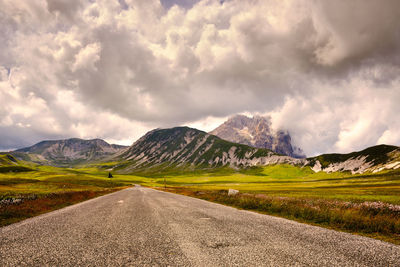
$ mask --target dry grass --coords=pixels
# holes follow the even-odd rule
[[[262,194],[250,194],[246,193],[228,197],[227,190],[213,191],[195,191],[179,187],[169,187],[167,191],[181,194],[236,207],[238,208],[260,212],[321,226],[376,238],[397,244],[400,244],[400,206],[379,202],[367,202],[355,203],[347,201],[320,199],[312,199],[285,197],[269,196]]]
[[[33,195],[28,195],[17,198],[10,199],[9,201],[3,200],[0,204],[0,227],[7,225],[35,216],[58,209],[99,196],[114,192],[122,188],[114,188],[98,191],[91,191],[69,192],[53,193],[39,196]]]

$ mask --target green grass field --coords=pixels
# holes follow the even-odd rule
[[[163,187],[165,182],[168,187],[181,187],[193,190],[217,190],[236,189],[244,193],[264,194],[274,196],[304,198],[329,199],[358,202],[369,201],[380,201],[400,205],[400,171],[389,171],[377,174],[352,175],[348,173],[315,173],[307,167],[301,168],[288,165],[274,165],[235,173],[223,169],[218,172],[174,175],[151,177],[144,177],[133,175],[124,175],[114,174],[112,179],[107,178],[108,172],[101,169],[91,167],[70,169],[45,166],[24,166],[32,170],[25,172],[0,172],[0,199],[16,195],[33,194],[44,194],[58,192],[97,190],[140,184],[144,186]]]

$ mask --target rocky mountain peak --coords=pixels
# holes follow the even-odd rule
[[[229,119],[210,133],[226,140],[259,148],[266,148],[278,153],[298,158],[306,157],[301,149],[292,145],[291,136],[287,130],[273,130],[272,125],[271,118],[257,115],[251,118],[244,115],[235,115]]]

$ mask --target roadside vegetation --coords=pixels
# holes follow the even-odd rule
[[[105,189],[100,191],[89,191],[67,192],[62,192],[37,195],[33,194],[29,195],[19,195],[14,198],[7,198],[0,201],[0,227],[10,224],[35,216],[51,211],[55,210],[74,204],[99,196],[117,191],[120,188],[113,188],[109,189]]]
[[[152,179],[157,188],[171,192],[182,194],[244,209],[282,217],[337,230],[345,231],[400,244],[400,171],[389,171],[377,174],[352,175],[348,173],[315,173],[306,167],[302,169],[288,165],[276,165],[257,170],[249,170],[247,174],[243,173],[211,176],[206,175],[181,177],[181,176],[166,177],[166,188],[165,190],[161,179]],[[227,189],[235,189],[240,191],[238,195],[229,196]]]
[[[73,204],[122,189],[132,185],[136,181],[133,176],[119,178],[114,176],[112,179],[108,178],[108,172],[91,169],[89,171],[43,166],[39,166],[31,164],[23,166],[24,162],[19,162],[21,166],[8,166],[12,168],[0,173],[0,227],[31,217],[64,207]]]
[[[354,202],[333,200],[285,197],[270,196],[263,194],[240,193],[236,195],[228,195],[228,190],[210,191],[199,191],[176,187],[171,187],[163,190],[170,192],[177,193],[239,208],[282,217],[289,219],[316,225],[337,230],[340,230],[375,238],[398,244],[400,244],[400,206],[381,202]]]

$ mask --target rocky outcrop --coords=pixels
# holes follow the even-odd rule
[[[400,148],[395,146],[382,145],[378,145],[360,151],[347,154],[325,154],[315,157],[307,159],[306,165],[310,166],[313,171],[316,172],[323,171],[328,173],[335,172],[350,172],[353,174],[359,174],[367,172],[371,172],[376,173],[385,170],[394,170],[400,168]]]
[[[243,144],[259,148],[264,148],[269,149],[277,153],[297,158],[304,158],[305,156],[303,151],[299,148],[292,145],[291,137],[288,131],[282,130],[274,131],[271,126],[271,119],[267,117],[255,116],[252,118],[242,115],[237,115],[232,117],[225,122],[210,133],[219,137],[225,140],[241,144]]]

